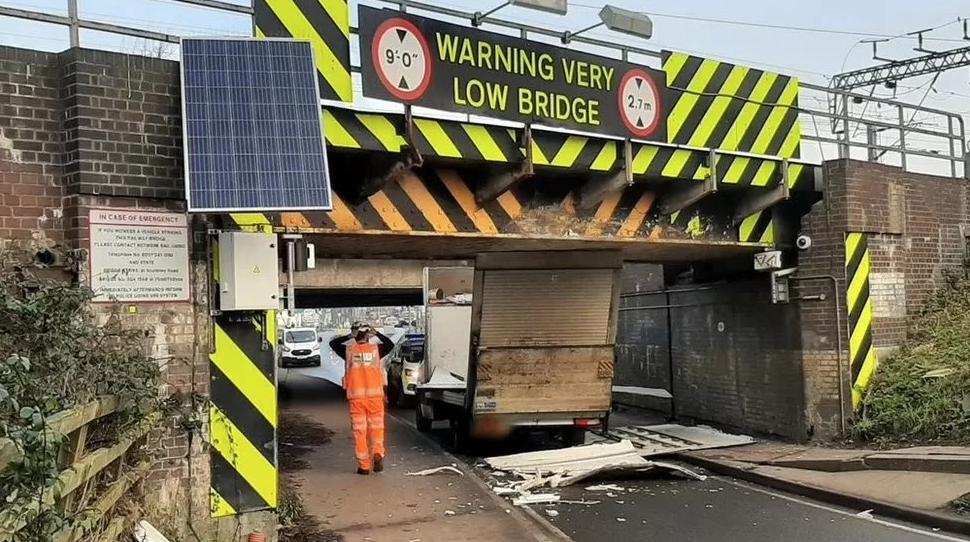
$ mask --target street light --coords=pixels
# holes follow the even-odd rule
[[[471,23],[476,27],[481,25],[484,18],[508,6],[516,6],[559,15],[565,15],[567,12],[567,0],[506,0],[504,3],[484,13],[477,12],[473,15]]]
[[[610,30],[649,40],[652,36],[653,25],[652,20],[645,14],[609,5],[605,5],[599,12],[600,22],[575,32],[565,31],[562,36],[562,43],[567,44],[576,36],[582,34],[599,27],[604,26]]]

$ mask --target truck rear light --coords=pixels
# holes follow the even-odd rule
[[[594,418],[575,418],[574,421],[574,425],[578,427],[588,427],[598,425],[599,420]]]

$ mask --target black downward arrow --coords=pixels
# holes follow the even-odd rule
[[[635,78],[634,80],[638,89],[642,88],[642,83],[643,85],[644,80],[640,78]]]
[[[407,34],[407,31],[403,29],[396,29],[396,33],[400,41],[402,44]]]
[[[405,90],[409,90],[409,85],[408,85],[404,76],[403,75],[398,86],[400,89]]]

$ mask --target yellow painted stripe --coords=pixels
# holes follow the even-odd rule
[[[403,232],[412,231],[411,227],[403,216],[393,204],[384,192],[380,191],[367,198],[390,230]]]
[[[260,28],[256,27],[255,30],[255,36],[260,39],[264,39],[266,38],[265,34]]]
[[[316,61],[317,69],[334,89],[342,101],[352,101],[352,80],[348,65],[344,67],[333,51],[314,28],[292,0],[265,0],[268,5],[293,38],[307,39],[312,42]]]
[[[210,487],[210,507],[211,517],[215,518],[232,516],[237,514],[237,512],[215,489]]]
[[[616,234],[619,237],[633,237],[642,225],[654,202],[655,194],[651,192],[645,192],[640,198]]]
[[[467,124],[462,124],[463,129],[486,161],[491,161],[506,162],[507,158],[498,145],[491,134],[484,126]]]
[[[323,116],[324,133],[328,143],[333,146],[347,148],[358,148],[362,147],[333,115],[330,111],[324,109]]]
[[[348,0],[318,0],[345,38],[350,39]]]
[[[215,351],[210,354],[210,359],[226,376],[231,382],[252,404],[255,409],[259,411],[268,422],[275,427],[277,423],[277,406],[275,385],[261,372],[257,366],[232,340],[219,324],[214,324]]]
[[[269,310],[266,314],[266,320],[267,324],[266,327],[265,338],[271,345],[274,344],[277,339],[277,330],[276,315],[277,311],[273,310]]]
[[[735,182],[741,182],[741,177],[751,160],[749,157],[736,156],[725,174],[725,179],[735,179]]]
[[[276,469],[221,410],[210,402],[210,444],[229,464],[233,466],[239,475],[248,482],[253,489],[273,508],[277,506],[277,474]]]
[[[538,145],[533,139],[532,144],[532,159],[534,164],[539,165],[550,165],[550,161],[544,154]]]
[[[754,175],[751,182],[751,185],[756,186],[768,186],[774,176],[779,169],[779,162],[771,160],[762,160],[762,161]]]
[[[678,99],[668,118],[668,141],[674,141],[686,121],[690,112],[696,104],[699,98],[698,93],[703,92],[720,63],[711,59],[704,59],[688,85],[686,91]]]
[[[868,299],[864,300],[856,300],[857,304],[862,303],[863,307],[860,312],[860,316],[858,321],[850,336],[850,351],[854,355],[863,347],[865,336],[871,332],[872,317],[871,302]]]
[[[751,241],[754,233],[754,229],[760,217],[762,212],[761,211],[745,218],[739,226],[739,233],[740,241],[743,242]]]
[[[680,210],[673,212],[670,216],[670,223],[673,224],[676,222],[679,217],[681,213],[681,211]]]
[[[855,275],[849,278],[850,282],[847,288],[847,295],[849,302],[849,311],[853,313],[860,301],[862,290],[869,273],[869,255],[867,250],[861,259],[859,268]],[[855,253],[852,252],[846,252],[851,255]],[[847,251],[849,247],[847,242]]]
[[[689,146],[705,147],[709,146],[709,139],[716,128],[720,123],[725,112],[739,88],[750,69],[743,66],[734,66],[718,92],[719,96],[714,99],[688,142]]]
[[[622,195],[623,190],[618,190],[606,196],[600,204],[595,212],[590,224],[586,229],[585,236],[593,237],[600,236],[604,225],[610,220],[619,202]]]
[[[868,352],[858,375],[852,389],[852,394],[853,408],[858,408],[861,402],[863,394],[867,387],[878,365],[878,360],[873,348],[870,348]]]
[[[590,169],[594,171],[608,171],[613,168],[617,158],[617,142],[606,142],[591,165]]]
[[[244,231],[249,231],[253,232],[258,231],[265,226],[270,225],[270,222],[264,213],[231,213],[230,216],[233,221]]]
[[[465,213],[470,219],[479,231],[488,234],[493,234],[498,233],[497,228],[485,209],[478,208],[475,201],[474,195],[454,171],[448,170],[440,170],[438,174],[443,183]]]
[[[521,205],[515,196],[510,191],[506,191],[499,196],[496,200],[502,207],[505,212],[513,219],[517,218],[521,215],[522,209]]]
[[[635,175],[640,175],[645,174],[647,170],[659,152],[659,148],[651,146],[642,146],[637,152],[632,161],[632,169]]]
[[[762,235],[760,241],[763,243],[775,243],[774,226],[774,221],[773,219],[769,221],[764,233]]]
[[[575,136],[569,136],[558,151],[552,161],[552,166],[563,167],[570,167],[574,165],[577,158],[589,140],[585,137]]]
[[[688,177],[684,171],[688,161],[691,158],[692,152],[684,149],[677,149],[672,153],[671,157],[664,166],[661,175],[665,177],[671,177],[688,179],[694,177],[694,171]]]
[[[443,129],[438,121],[423,119],[414,119],[414,124],[427,140],[436,154],[442,157],[461,158],[462,154],[451,139]]]
[[[752,147],[751,152],[755,154],[765,154],[771,141],[775,136],[779,130],[784,117],[790,109],[788,105],[794,103],[798,93],[798,84],[796,79],[791,78],[786,85],[777,103],[786,105],[781,105],[773,107],[768,117],[764,123],[759,129],[759,133]]]
[[[426,219],[437,232],[457,232],[456,228],[420,179],[412,173],[403,176],[400,181],[400,185],[407,195]]]
[[[793,158],[799,149],[800,144],[801,124],[801,120],[796,118],[792,128],[786,136],[778,155],[785,158]]]
[[[333,208],[328,214],[329,218],[331,219],[338,230],[362,230],[363,226],[349,208],[335,192],[332,193],[333,203]]]
[[[397,133],[397,130],[387,117],[382,115],[364,114],[357,114],[356,117],[388,151],[396,152],[400,150],[404,142],[403,138]]]
[[[662,68],[666,75],[666,81],[668,85],[672,85],[674,81],[679,74],[686,62],[688,55],[681,53],[672,53],[663,64]]]
[[[759,103],[764,101],[778,75],[770,72],[765,72],[756,84],[750,96],[750,100],[743,105],[741,110],[724,140],[721,149],[729,151],[736,150],[759,108],[762,107]]]
[[[805,166],[802,164],[789,164],[789,187],[794,187],[804,170]]]

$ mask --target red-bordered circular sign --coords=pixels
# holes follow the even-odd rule
[[[661,116],[661,101],[659,89],[649,74],[641,69],[631,69],[621,79],[618,88],[618,104],[620,116],[629,131],[637,137],[649,137],[658,127]]]
[[[378,25],[371,48],[373,65],[380,80],[389,93],[403,101],[413,101],[422,97],[431,82],[432,74],[432,59],[427,39],[415,25],[409,21],[399,18],[391,18]]]

